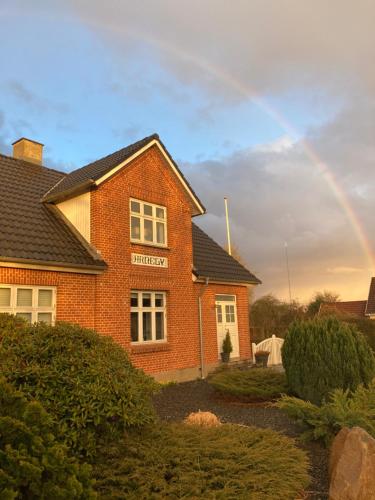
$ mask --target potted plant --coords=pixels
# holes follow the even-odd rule
[[[222,361],[226,363],[229,362],[230,356],[230,354],[233,350],[232,344],[229,331],[228,329],[222,345],[222,350],[221,355]]]
[[[255,355],[256,365],[259,366],[263,367],[267,367],[268,359],[270,352],[268,352],[270,351],[260,350],[256,352],[255,351]]]

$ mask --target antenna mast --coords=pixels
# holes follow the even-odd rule
[[[227,238],[228,250],[228,254],[231,255],[232,255],[231,248],[230,231],[229,222],[228,210],[227,197],[224,197],[225,210],[226,220]]]
[[[284,243],[285,247],[286,266],[287,268],[288,285],[289,291],[289,298],[290,304],[292,301],[291,289],[290,274],[289,266],[288,251],[288,246],[287,242]]]

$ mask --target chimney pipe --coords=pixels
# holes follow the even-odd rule
[[[23,137],[19,139],[12,144],[13,148],[13,157],[19,159],[41,165],[42,163],[43,147],[44,145],[40,143]]]

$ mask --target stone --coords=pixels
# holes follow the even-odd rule
[[[192,425],[204,427],[216,427],[221,425],[219,418],[214,414],[210,412],[204,412],[198,411],[200,412],[194,412],[188,415],[184,421],[188,425]]]
[[[329,466],[330,476],[330,481],[329,500],[366,500],[375,499],[375,439],[370,436],[365,430],[359,427],[343,428],[334,439],[331,450]]]

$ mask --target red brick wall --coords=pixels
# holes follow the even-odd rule
[[[0,267],[0,283],[7,284],[25,285],[46,286],[57,286],[57,294],[56,317],[59,322],[61,320],[79,324],[90,329],[94,327],[95,295],[95,276],[91,275],[48,271],[6,268]]]
[[[92,194],[92,207],[91,230],[92,242],[101,253],[109,268],[105,274],[97,277],[96,300],[97,304],[95,326],[99,332],[111,336],[131,353],[131,357],[135,365],[153,373],[197,366],[199,353],[198,348],[198,330],[196,297],[193,290],[192,275],[192,252],[191,203],[158,148],[154,146],[138,158],[129,166],[101,185]],[[167,295],[167,345],[141,346],[130,346],[130,289],[161,291],[165,291]],[[168,207],[167,216],[168,249],[130,243],[130,228],[129,201],[131,197]],[[131,264],[131,252],[149,255],[167,257],[169,262],[168,269],[135,265]]]

